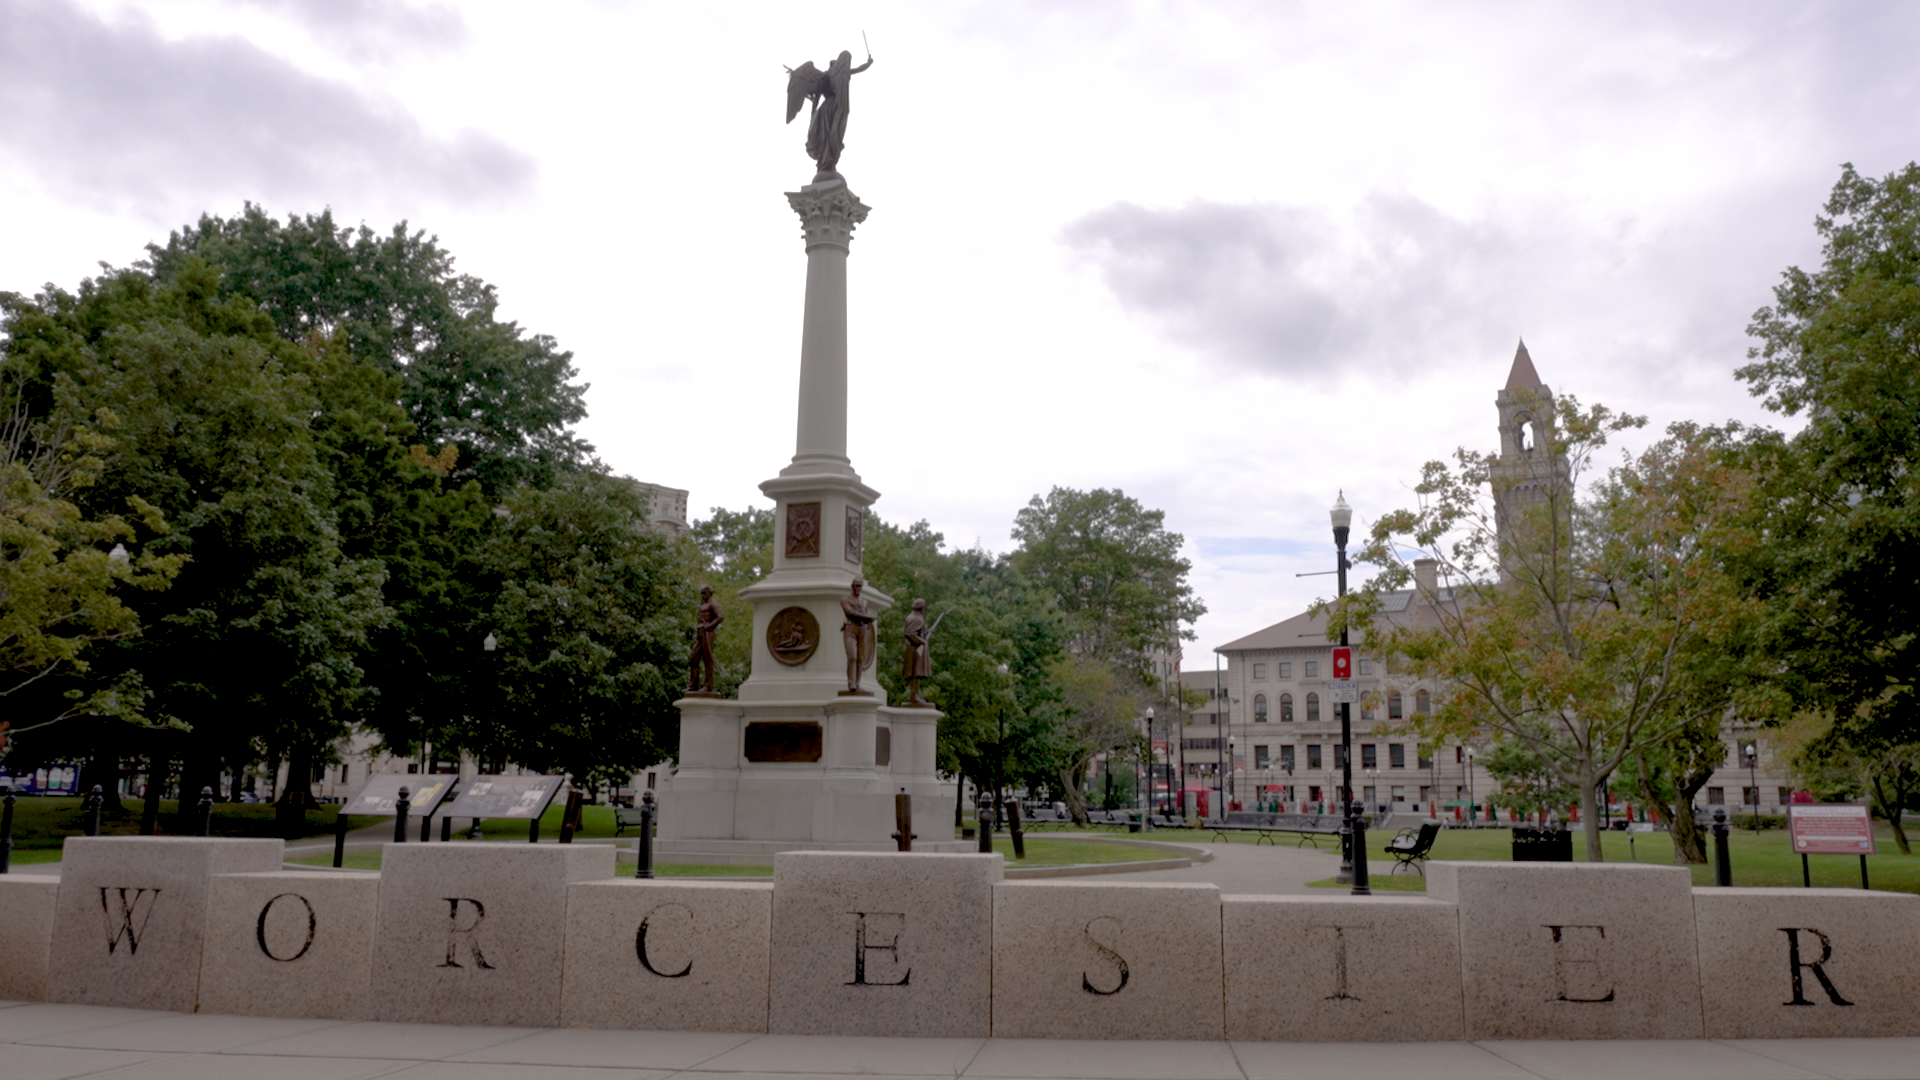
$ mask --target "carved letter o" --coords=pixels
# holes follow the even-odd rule
[[[270,959],[281,962],[290,962],[300,959],[309,951],[314,941],[317,924],[314,908],[303,896],[291,893],[283,893],[272,898],[261,908],[256,927],[258,945],[263,954]],[[283,957],[274,955],[268,945],[265,935],[265,924],[272,907],[279,900],[290,896],[299,901],[307,908],[307,933],[305,942],[297,952],[291,956]]]

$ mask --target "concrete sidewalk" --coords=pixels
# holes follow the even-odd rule
[[[1547,1041],[1420,1044],[1370,1044],[869,1038],[556,1030],[233,1017],[66,1005],[0,1003],[0,1078],[19,1080],[113,1077],[117,1080],[346,1080],[394,1076],[412,1080],[635,1080],[676,1077],[740,1080],[757,1077],[1078,1078],[1109,1080],[1618,1080],[1920,1080],[1920,1038],[1696,1041]]]

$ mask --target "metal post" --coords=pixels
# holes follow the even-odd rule
[[[1803,887],[1811,888],[1810,876],[1809,857],[1805,854],[1801,855],[1803,874]]]
[[[636,843],[636,867],[635,878],[640,879],[650,879],[654,877],[653,864],[653,836],[656,802],[654,792],[650,789],[645,789],[642,794],[641,805],[642,812],[639,833]]]
[[[1017,799],[1009,798],[1006,804],[1008,816],[1009,831],[1016,859],[1024,860],[1025,856],[1024,845],[1024,835],[1021,821],[1019,805]]]
[[[1713,829],[1716,862],[1715,869],[1715,884],[1719,887],[1729,887],[1733,884],[1729,853],[1727,814],[1724,809],[1715,810]]]
[[[912,852],[912,822],[911,797],[903,787],[895,796],[896,831],[891,836],[896,840],[897,850],[901,852]]]
[[[85,798],[83,805],[85,816],[84,834],[90,837],[99,836],[103,806],[103,791],[99,785],[94,785],[91,791]]]
[[[409,789],[403,786],[399,790],[395,806],[396,810],[394,836],[394,843],[403,843],[407,841],[407,831],[409,807]]]
[[[332,865],[336,868],[341,868],[343,864],[345,839],[348,829],[348,820],[345,810],[347,804],[343,801],[339,806],[336,816],[335,839]]]
[[[977,820],[978,852],[983,853],[991,853],[993,849],[992,842],[992,832],[993,816],[991,792],[981,792],[978,797]]]
[[[13,822],[17,798],[11,786],[3,788],[5,794],[0,797],[0,875],[8,872],[13,844],[12,836]]]
[[[536,815],[529,823],[528,843],[537,843],[539,839],[540,829],[540,817]]]
[[[157,831],[159,812],[159,803],[165,778],[165,771],[156,769],[155,757],[151,754],[148,761],[147,778],[147,788],[143,798],[143,809],[140,835],[155,835]]]
[[[450,842],[451,836],[451,820],[450,816],[442,816],[441,821],[441,834],[440,838],[441,842]]]
[[[1859,855],[1862,885],[1863,890],[1869,889],[1867,859],[1867,855],[1863,853]]]
[[[196,807],[198,826],[198,836],[207,837],[211,835],[211,818],[214,801],[212,787],[203,787]]]
[[[422,816],[419,842],[424,843],[430,842],[431,838],[431,828],[433,815],[431,811]]]

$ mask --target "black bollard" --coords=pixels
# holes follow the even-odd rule
[[[1008,827],[1016,859],[1024,860],[1025,856],[1024,843],[1024,836],[1018,799],[1008,799],[1006,805],[1008,816]]]
[[[979,798],[977,814],[977,831],[979,842],[979,853],[991,853],[993,849],[992,842],[993,811],[991,794],[983,792]]]
[[[394,843],[403,843],[407,841],[409,805],[409,789],[403,786],[399,790],[395,806],[396,810],[394,837]]]
[[[104,798],[102,788],[96,784],[83,802],[85,817],[84,835],[91,837],[99,835]]]
[[[4,795],[0,795],[0,875],[8,872],[11,851],[13,846],[12,834],[16,797],[11,786],[3,788]]]
[[[211,819],[214,800],[211,787],[203,787],[201,794],[196,807],[197,814],[198,834],[202,837],[207,837],[211,835]]]
[[[636,845],[636,867],[635,878],[640,879],[650,879],[654,877],[653,864],[653,836],[656,805],[655,796],[651,789],[645,789],[643,793],[641,803],[641,820]]]
[[[1729,887],[1733,885],[1732,872],[1729,857],[1729,831],[1726,812],[1722,810],[1715,810],[1713,829],[1715,852],[1715,884],[1719,887]]]
[[[343,864],[345,839],[348,829],[348,819],[345,811],[346,803],[342,801],[336,814],[335,833],[335,839],[332,865],[336,868],[341,868]]]
[[[1349,895],[1371,895],[1365,843],[1365,812],[1359,802],[1349,802],[1349,835],[1351,842],[1351,860],[1352,882]]]
[[[912,830],[911,797],[903,787],[895,796],[896,831],[891,836],[896,840],[897,850],[901,852],[911,852],[913,835]]]

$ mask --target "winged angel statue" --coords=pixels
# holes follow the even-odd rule
[[[842,152],[850,105],[849,90],[852,75],[867,70],[873,62],[872,57],[857,67],[853,65],[850,51],[842,51],[822,73],[810,60],[797,68],[788,68],[787,107],[786,119],[789,124],[798,115],[803,99],[811,105],[806,151],[819,168],[814,182],[838,177],[837,164]]]

